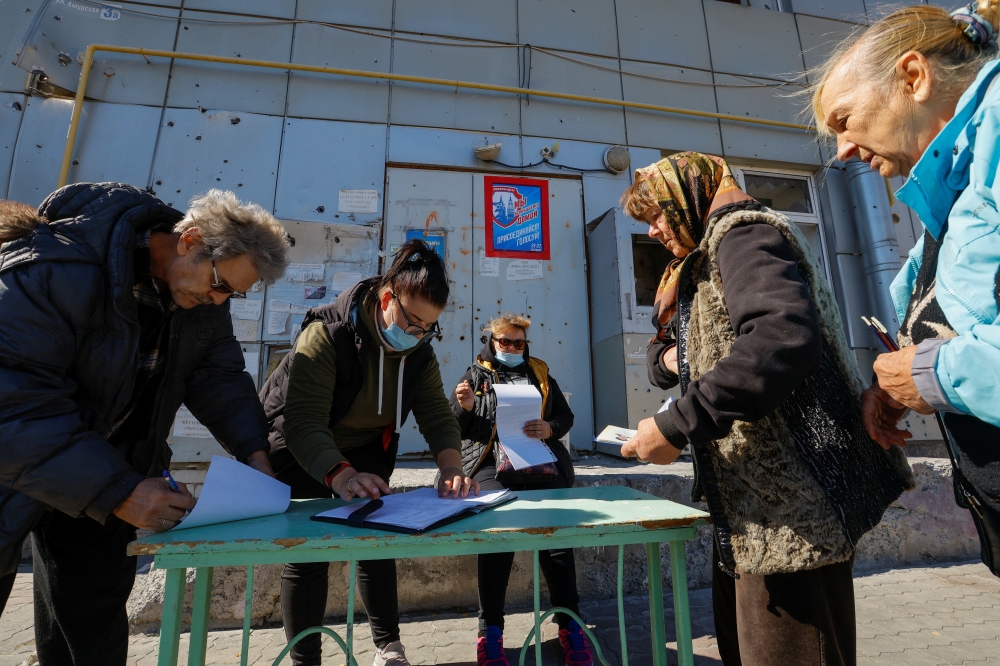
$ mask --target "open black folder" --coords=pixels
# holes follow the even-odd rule
[[[461,519],[517,498],[510,490],[484,491],[477,496],[471,494],[465,498],[440,498],[435,488],[421,488],[405,493],[393,494],[365,502],[356,502],[312,516],[312,520],[336,523],[361,528],[377,529],[412,534],[417,534]]]

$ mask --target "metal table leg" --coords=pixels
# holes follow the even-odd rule
[[[686,572],[685,541],[676,541],[670,543],[672,578],[672,590],[673,594],[678,661],[679,666],[693,666],[693,652],[691,623]]]
[[[158,666],[177,666],[181,624],[183,609],[186,572],[186,568],[173,568],[166,571],[166,575],[158,655]]]
[[[622,666],[628,666],[628,658],[625,615],[623,594],[624,590],[623,578],[624,574],[624,563],[625,545],[620,545],[618,551],[617,592],[618,598],[619,630],[620,634],[621,656],[621,660]]]
[[[210,612],[211,591],[214,569],[210,567],[198,567],[196,571],[196,576],[192,610],[192,619],[188,662],[188,666],[204,666],[206,659],[208,624]]]
[[[654,666],[667,666],[662,579],[660,559],[659,543],[646,543],[651,636]]]
[[[540,600],[540,580],[539,551],[533,551],[533,576],[534,586],[533,590],[534,600],[534,619],[535,641],[535,666],[542,666],[542,636],[541,623]]]
[[[253,565],[247,566],[246,593],[246,598],[244,614],[241,655],[241,666],[247,666],[248,661],[249,641],[251,628],[253,599],[254,569]]]

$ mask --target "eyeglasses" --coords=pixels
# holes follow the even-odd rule
[[[392,292],[392,297],[397,303],[405,321],[408,326],[404,329],[404,333],[414,336],[420,336],[429,335],[433,336],[440,335],[441,331],[439,324],[435,322],[425,329],[411,322],[400,300],[396,294]]]
[[[215,282],[210,285],[211,289],[216,292],[226,294],[234,298],[239,298],[244,299],[247,297],[245,292],[240,292],[233,289],[228,285],[221,281],[217,273],[216,265],[214,260],[212,260],[212,269]]]
[[[523,351],[525,348],[528,342],[527,340],[514,340],[507,338],[500,338],[494,337],[492,338],[502,349],[513,349],[517,351]]]

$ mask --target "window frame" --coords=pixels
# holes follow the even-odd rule
[[[773,168],[762,168],[749,165],[736,165],[730,164],[731,168],[741,188],[746,191],[746,175],[786,178],[805,180],[807,184],[807,191],[814,214],[777,211],[798,225],[815,227],[818,231],[821,255],[819,259],[822,265],[823,271],[828,283],[832,290],[833,280],[829,249],[821,212],[821,208],[813,172]]]

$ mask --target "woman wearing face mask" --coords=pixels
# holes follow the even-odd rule
[[[896,196],[918,214],[925,230],[889,288],[900,324],[898,339],[900,351],[880,355],[873,366],[878,380],[863,396],[866,428],[883,447],[902,446],[911,433],[896,428],[908,407],[926,415],[939,410],[955,442],[962,475],[976,487],[969,507],[980,529],[984,559],[997,574],[995,537],[984,529],[982,510],[996,516],[1000,494],[1000,274],[1000,230],[998,164],[1000,160],[1000,68],[997,39],[1000,16],[1000,0],[980,0],[951,13],[937,6],[914,6],[894,12],[868,28],[856,41],[842,45],[814,77],[813,108],[820,132],[836,136],[839,160],[861,159],[886,177],[909,176]]]
[[[388,482],[394,467],[400,428],[411,411],[440,469],[439,494],[455,497],[478,491],[478,484],[462,471],[460,428],[445,396],[439,366],[429,340],[439,332],[437,321],[449,296],[448,276],[441,258],[422,241],[412,240],[401,246],[386,274],[364,280],[338,296],[334,303],[309,310],[294,346],[262,388],[260,396],[271,425],[271,463],[277,478],[291,486],[293,498],[329,498],[332,493],[343,499],[377,498],[390,492]],[[408,666],[399,635],[395,560],[358,561],[358,583],[376,646],[375,666]],[[326,607],[328,564],[322,563],[286,564],[281,585],[282,614],[287,639],[323,622]],[[321,637],[318,633],[298,642],[291,652],[293,664],[300,666],[321,664]]]
[[[462,377],[450,399],[451,407],[460,424],[462,437],[462,460],[464,471],[486,490],[502,489],[527,490],[568,488],[573,486],[575,478],[571,458],[559,439],[572,429],[574,417],[555,379],[549,374],[547,364],[530,356],[526,336],[531,321],[524,317],[509,313],[491,320],[483,329],[490,336],[475,363]],[[540,478],[520,472],[498,472],[495,451],[496,396],[489,388],[497,383],[533,385],[543,396],[541,418],[525,423],[524,432],[529,437],[542,440],[556,456],[558,476]],[[515,553],[478,555],[478,580],[480,605],[477,656],[479,666],[507,666],[502,640],[505,596]],[[539,564],[547,582],[552,605],[578,612],[575,564],[572,548],[539,552]],[[566,666],[591,666],[593,659],[583,631],[568,615],[556,614],[558,628]]]

